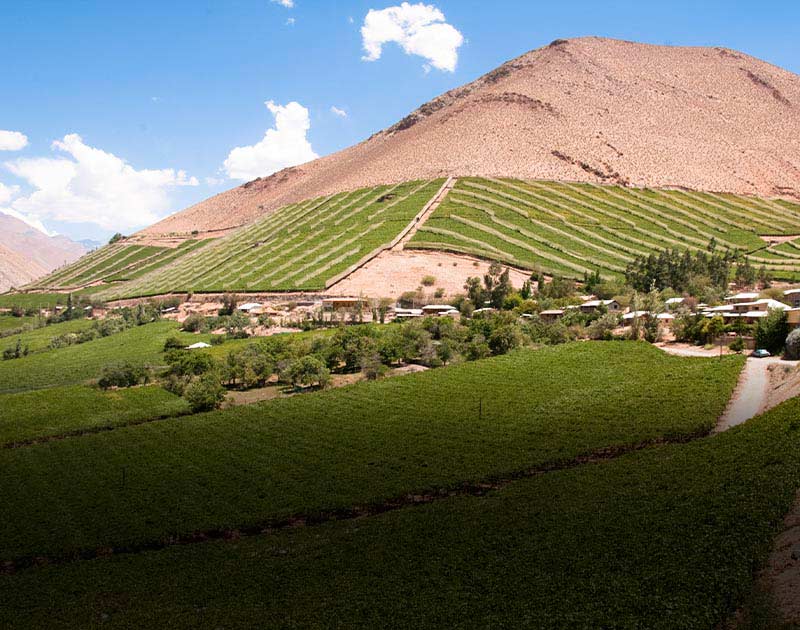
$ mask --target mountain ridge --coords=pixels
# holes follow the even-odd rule
[[[251,181],[192,206],[141,231],[145,235],[217,230],[243,225],[287,203],[362,186],[444,176],[492,176],[615,183],[636,186],[666,186],[800,199],[800,76],[729,48],[671,47],[591,37],[556,41],[511,60],[473,81],[430,100],[393,125],[342,151]]]

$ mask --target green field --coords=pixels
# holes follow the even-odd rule
[[[177,260],[183,256],[207,244],[209,240],[186,240],[176,248],[137,245],[122,241],[100,248],[84,256],[77,261],[58,270],[27,286],[26,289],[45,290],[52,288],[77,288],[98,282],[104,283],[131,280]]]
[[[18,330],[35,326],[37,322],[37,317],[31,316],[16,317],[9,315],[0,315],[0,336],[9,335]]]
[[[32,308],[42,309],[47,308],[52,308],[58,305],[66,305],[68,298],[68,293],[8,293],[0,294],[0,308],[11,308],[17,306],[27,309]]]
[[[459,496],[366,518],[286,530],[250,538],[171,547],[164,550],[37,568],[0,578],[0,623],[15,627],[82,628],[87,627],[268,628],[593,628],[704,629],[719,627],[749,595],[754,571],[763,561],[782,518],[792,502],[800,476],[800,400],[794,399],[761,417],[722,434],[684,444],[649,449],[610,461],[520,480],[481,496]]]
[[[68,386],[0,396],[0,448],[12,444],[52,437],[59,437],[160,418],[182,415],[188,412],[188,405],[184,400],[156,386],[140,387],[106,392],[86,386]]]
[[[23,358],[0,362],[0,394],[19,392],[50,387],[78,384],[97,377],[104,366],[122,361],[140,365],[160,365],[164,343],[168,337],[177,333],[179,327],[175,322],[164,321],[128,329],[120,333],[81,344],[33,354]],[[180,336],[190,343],[200,340],[208,340],[208,336],[198,336],[182,333]],[[47,333],[48,329],[44,328],[28,334]],[[4,339],[4,347],[8,344],[9,339]]]
[[[23,347],[28,347],[31,353],[47,349],[52,338],[72,333],[76,333],[91,328],[94,323],[92,319],[76,319],[34,329],[20,334],[8,336],[0,339],[0,349],[4,348],[13,347],[19,341]]]
[[[576,279],[597,269],[607,278],[620,278],[628,263],[636,257],[669,248],[705,250],[713,237],[719,247],[735,249],[748,254],[752,264],[765,267],[777,278],[789,280],[800,278],[800,250],[791,243],[767,248],[759,234],[800,234],[800,205],[788,204],[777,206],[775,202],[753,198],[673,190],[634,189],[603,185],[466,178],[458,181],[454,189],[417,232],[407,247],[460,252]]]
[[[0,452],[0,493],[7,518],[0,519],[0,560],[42,554],[61,555],[108,546],[141,545],[199,531],[245,527],[290,517],[378,502],[412,492],[507,476],[534,467],[545,467],[603,449],[620,449],[664,439],[683,439],[708,432],[724,408],[743,362],[739,356],[720,360],[675,358],[643,343],[610,342],[603,344],[579,343],[533,351],[527,350],[473,363],[180,419],[134,426],[74,439]]]
[[[327,281],[377,249],[390,243],[436,193],[443,184],[443,179],[374,187],[311,200],[286,207],[213,243],[192,255],[121,286],[106,290],[101,295],[107,298],[162,294],[171,292],[202,291],[318,290],[324,288]]]

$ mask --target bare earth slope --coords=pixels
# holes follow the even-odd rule
[[[45,274],[46,270],[34,262],[7,248],[0,243],[0,293],[4,292],[13,287],[18,287],[28,283]]]
[[[238,187],[209,199],[172,216],[145,230],[150,234],[216,229],[247,223],[263,213],[298,200],[365,186],[421,178],[474,175],[622,183],[643,186],[681,186],[697,189],[800,199],[800,76],[746,55],[723,48],[667,47],[596,38],[558,41],[511,61],[470,84],[447,93],[426,104],[395,125],[346,150]]]
[[[32,227],[20,220],[0,212],[0,244],[24,257],[31,260],[41,267],[48,271],[66,263],[76,260],[86,253],[86,247],[63,236],[49,236]]]

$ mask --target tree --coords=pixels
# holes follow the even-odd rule
[[[150,372],[145,367],[137,366],[127,363],[123,363],[105,366],[102,371],[97,385],[103,389],[109,389],[113,387],[123,388],[132,387],[139,384],[148,382],[150,378]]]
[[[757,348],[761,349],[765,349],[774,354],[779,353],[784,347],[789,332],[786,313],[778,309],[772,309],[767,316],[759,320],[755,330],[755,339]]]
[[[800,360],[800,327],[792,331],[786,338],[784,358],[788,360]]]
[[[221,316],[228,316],[233,315],[236,309],[238,302],[237,298],[234,294],[226,293],[223,297],[222,306],[219,310],[218,314]]]
[[[220,382],[218,376],[214,373],[207,373],[192,382],[185,389],[184,396],[188,403],[192,412],[197,413],[205,411],[209,411],[220,407],[226,398],[226,391]]]
[[[124,237],[121,233],[117,232],[110,238],[108,242],[109,244],[113,244],[118,242],[124,239]]]
[[[330,371],[321,360],[313,356],[307,355],[294,360],[289,364],[286,370],[286,378],[294,387],[306,387],[317,385],[321,388],[326,387],[330,380]]]
[[[612,336],[612,332],[619,324],[619,315],[615,313],[609,313],[607,312],[594,321],[589,325],[587,333],[590,339],[597,340],[609,340]]]
[[[488,339],[488,344],[493,354],[497,355],[506,353],[520,346],[522,342],[522,337],[516,326],[507,324],[499,327],[492,331]]]

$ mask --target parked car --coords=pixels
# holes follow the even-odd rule
[[[771,353],[765,349],[757,349],[752,352],[751,356],[755,358],[766,358],[771,356]]]

